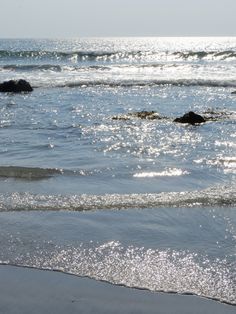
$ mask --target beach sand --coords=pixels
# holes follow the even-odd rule
[[[163,293],[154,293],[149,291],[127,288],[106,283],[86,278],[82,278],[53,271],[44,271],[27,268],[1,265],[0,268],[0,314],[11,314],[48,314],[100,313],[135,313],[186,314],[199,314],[236,313],[236,307],[199,297],[190,295],[182,295]]]

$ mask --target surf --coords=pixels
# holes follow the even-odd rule
[[[9,211],[58,211],[62,210],[71,211],[106,210],[111,210],[137,208],[143,209],[147,208],[176,207],[183,207],[187,208],[198,207],[211,207],[218,206],[223,207],[232,206],[236,206],[236,190],[232,187],[221,187],[208,188],[203,190],[176,192],[122,194],[113,194],[93,195],[89,194],[73,195],[63,196],[65,195],[56,195],[21,193],[17,192],[8,194],[4,193],[0,194],[0,212]]]

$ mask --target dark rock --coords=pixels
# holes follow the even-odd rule
[[[131,114],[134,118],[135,117],[142,119],[148,119],[150,120],[159,119],[161,118],[158,113],[157,113],[154,111],[141,111],[139,112],[135,112]]]
[[[234,92],[231,92],[231,94],[236,95],[236,91],[232,91]]]
[[[202,123],[207,121],[200,115],[194,113],[194,112],[191,111],[187,113],[182,116],[183,117],[177,118],[173,121],[175,122],[182,123],[188,123],[193,125],[197,123]]]
[[[126,121],[127,120],[131,120],[129,119],[131,118],[126,115],[122,115],[120,116],[114,116],[113,115],[112,120],[122,120]]]
[[[131,112],[125,115],[117,116],[112,117],[113,120],[129,120],[133,118],[144,119],[153,120],[157,119],[161,119],[160,115],[157,112],[153,111],[140,111],[138,112]]]
[[[234,112],[232,111],[228,111],[224,109],[223,110],[213,109],[209,109],[203,112],[204,116],[204,119],[207,121],[217,121],[231,119],[231,118],[234,114]]]
[[[25,80],[21,79],[19,80],[12,80],[6,81],[0,84],[0,92],[10,92],[14,93],[27,92],[32,92],[33,90],[33,89],[30,84]]]

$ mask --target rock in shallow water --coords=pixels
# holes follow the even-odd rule
[[[193,124],[206,122],[206,121],[202,116],[195,113],[191,111],[185,114],[181,117],[175,119],[174,122],[182,123],[186,123]]]
[[[21,79],[19,80],[12,80],[6,81],[0,84],[0,92],[10,92],[14,93],[27,92],[32,92],[33,90],[33,89],[30,84],[30,83],[25,80]]]
[[[157,112],[153,111],[141,111],[137,112],[131,112],[125,115],[117,116],[112,117],[113,120],[129,120],[133,118],[145,119],[150,120],[162,119],[162,118]]]
[[[195,113],[191,111],[185,114],[181,117],[176,118],[173,120],[169,117],[162,116],[156,112],[154,111],[148,111],[130,112],[126,114],[112,117],[112,120],[130,120],[134,119],[155,120],[167,120],[180,123],[192,124],[193,125],[203,123],[209,121],[216,121],[220,120],[229,119],[234,113],[235,112],[220,111],[216,111],[212,109],[209,109],[204,112],[203,111],[203,116]]]

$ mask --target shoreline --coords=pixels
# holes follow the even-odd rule
[[[207,314],[231,314],[235,313],[235,306],[223,303],[213,300],[192,295],[181,295],[170,293],[157,293],[146,290],[136,289],[113,285],[109,283],[97,281],[93,279],[66,274],[59,271],[41,270],[32,268],[4,265],[0,265],[0,312],[8,314],[25,313],[38,314],[45,313],[70,314],[79,313],[110,313],[129,313],[188,314],[198,314],[202,313]]]

